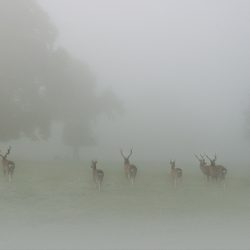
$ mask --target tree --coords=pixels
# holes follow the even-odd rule
[[[96,93],[95,81],[93,75],[85,64],[73,57],[65,49],[60,48],[56,45],[57,31],[55,27],[50,21],[47,15],[37,3],[33,0],[0,0],[0,37],[1,41],[0,46],[0,82],[1,86],[0,99],[0,141],[7,141],[24,136],[33,139],[48,139],[50,135],[51,122],[56,121],[62,122],[64,126],[63,135],[65,143],[75,148],[93,144],[94,138],[92,127],[92,123],[100,113],[109,113],[120,109],[121,106],[118,100],[112,92],[98,96]]]
[[[1,41],[0,48],[0,81],[1,85],[0,104],[1,124],[0,135],[1,141],[19,138],[23,134],[29,137],[33,137],[38,130],[42,136],[48,136],[48,130],[50,122],[49,115],[43,102],[39,94],[39,90],[41,86],[42,76],[45,73],[50,56],[53,54],[53,47],[56,37],[56,29],[49,21],[47,16],[34,1],[28,0],[24,0],[20,1],[16,0],[11,1],[3,0],[0,3],[0,37]]]

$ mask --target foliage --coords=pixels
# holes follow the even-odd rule
[[[92,122],[99,114],[112,112],[121,108],[120,103],[112,92],[104,93],[99,96],[96,94],[95,81],[93,75],[85,64],[73,57],[64,49],[57,46],[57,31],[54,25],[50,21],[47,14],[42,9],[34,0],[0,0],[0,36],[1,40],[0,47],[0,82],[1,86],[0,99],[0,141],[8,141],[12,139],[17,139],[23,136],[34,139],[47,139],[50,135],[50,129],[52,121],[58,121],[64,123],[64,129],[63,136],[65,143],[71,146],[78,147],[94,143],[94,137],[91,126]]]

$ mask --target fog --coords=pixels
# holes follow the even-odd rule
[[[97,131],[98,145],[94,148],[83,149],[83,158],[91,152],[99,158],[114,158],[120,146],[127,150],[133,146],[137,160],[167,160],[172,157],[184,161],[188,161],[194,152],[218,153],[219,159],[226,162],[242,160],[245,164],[248,160],[249,144],[246,140],[245,127],[245,114],[249,96],[248,82],[249,78],[249,57],[248,46],[250,37],[247,31],[249,20],[249,3],[245,1],[121,1],[75,1],[57,0],[52,1],[42,0],[41,4],[48,12],[51,18],[56,24],[59,30],[59,43],[68,49],[76,56],[86,62],[94,73],[99,88],[108,87],[112,88],[122,101],[125,108],[124,114],[111,120],[105,118],[97,124]]]
[[[57,29],[57,38],[53,29],[30,30],[38,41],[43,31],[52,40],[51,44],[47,41],[34,59],[43,66],[37,78],[27,77],[32,70],[22,71],[22,63],[3,56],[0,62],[0,83],[4,92],[10,85],[14,89],[10,100],[23,111],[23,117],[13,111],[15,124],[5,124],[5,119],[13,107],[5,107],[5,94],[0,101],[1,122],[0,127],[10,131],[20,122],[20,131],[10,140],[0,131],[1,158],[7,148],[11,144],[10,158],[15,161],[16,166],[12,182],[0,171],[1,208],[0,219],[0,249],[248,249],[250,244],[249,235],[249,160],[250,142],[247,133],[247,113],[249,109],[250,52],[249,45],[250,2],[245,0],[232,1],[178,0],[83,0],[37,0]],[[225,179],[207,181],[200,170],[198,162],[194,155],[205,153],[212,157],[216,153],[218,163],[226,166],[228,171]],[[124,176],[123,161],[120,148],[127,156],[133,147],[131,161],[138,169],[135,183],[131,184]],[[98,165],[105,173],[101,192],[98,191],[92,177],[91,162],[98,159]],[[169,171],[171,158],[183,171],[183,176],[176,183]],[[72,130],[81,128],[85,129],[74,137],[76,142],[65,143],[64,129]],[[22,94],[22,86],[16,90],[12,85],[21,75],[20,82],[30,82],[30,95]],[[12,0],[26,7],[32,15],[38,11],[28,5],[32,1]],[[30,127],[25,115],[30,111],[33,104],[38,108],[30,121]],[[72,148],[80,146],[79,159],[72,158]],[[51,52],[52,63],[43,57],[43,51]],[[9,32],[9,26],[0,23],[0,29]],[[15,9],[7,17],[14,23]],[[4,39],[7,44],[6,48],[11,48],[13,40]],[[0,0],[0,6],[8,5],[9,0]],[[18,39],[22,32],[14,29],[14,33]],[[71,119],[79,118],[80,123],[71,123]],[[10,65],[10,71],[4,73],[5,65]],[[37,12],[43,20],[47,20],[41,12]],[[86,145],[82,146],[82,138],[86,138]],[[80,88],[81,84],[85,86],[86,93]],[[92,123],[81,123],[85,118]],[[57,44],[52,44],[55,35]],[[32,93],[38,94],[29,100]],[[32,60],[28,66],[36,65]],[[29,51],[29,45],[22,50]],[[1,53],[6,51],[0,46]],[[37,125],[37,131],[31,131]]]

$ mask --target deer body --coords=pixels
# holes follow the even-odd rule
[[[7,159],[8,154],[9,155],[11,148],[10,146],[9,149],[8,149],[6,154],[4,155],[0,154],[0,155],[2,158],[2,163],[4,175],[8,174],[9,181],[13,180],[12,179],[15,167],[15,163],[14,162]]]
[[[137,172],[137,167],[135,165],[131,164],[126,164],[125,166],[124,164],[125,170],[125,172],[128,179],[131,180],[132,184],[134,183]]]
[[[97,162],[98,161],[92,161],[91,167],[93,172],[92,175],[93,173],[93,179],[97,186],[98,186],[99,192],[101,191],[102,181],[103,183],[104,174],[103,170],[98,169],[96,168]]]
[[[174,184],[175,188],[177,184],[177,180],[182,178],[183,174],[183,172],[181,168],[176,168],[175,163],[176,162],[171,160],[170,162],[171,168],[171,175],[172,179],[174,182]]]
[[[227,172],[227,168],[223,167],[225,166],[220,165],[216,165],[217,170],[218,174],[218,178],[221,180],[224,180],[226,176]]]
[[[131,180],[131,182],[133,185],[137,174],[137,168],[134,164],[130,164],[130,163],[129,159],[132,154],[132,148],[130,152],[130,153],[127,157],[124,155],[122,150],[120,150],[122,156],[124,160],[124,167],[125,175],[130,182]]]
[[[206,155],[206,156],[209,160],[210,162],[209,169],[209,173],[211,177],[217,181],[217,180],[221,180],[220,181],[225,179],[227,172],[227,170],[224,166],[220,165],[216,165],[216,161],[217,157],[215,153],[214,159],[212,159]]]

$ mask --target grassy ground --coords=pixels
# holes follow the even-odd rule
[[[220,183],[206,183],[197,167],[197,171],[185,171],[183,181],[174,188],[168,173],[168,169],[159,169],[156,165],[154,169],[140,169],[134,186],[130,185],[124,177],[122,166],[103,166],[105,173],[103,188],[101,193],[98,192],[92,180],[91,170],[89,164],[31,163],[22,162],[17,165],[12,183],[8,183],[7,178],[0,174],[0,190],[1,194],[0,203],[0,248],[5,249],[97,249],[189,249],[247,249],[250,245],[250,241],[248,235],[250,231],[250,201],[249,197],[250,183],[248,176],[230,174],[227,179],[225,190]]]

